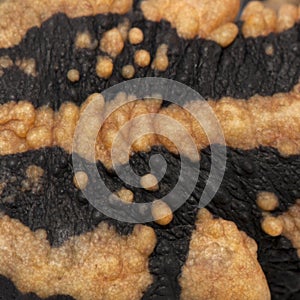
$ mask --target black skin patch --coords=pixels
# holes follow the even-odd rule
[[[37,294],[31,293],[23,295],[20,291],[19,292],[12,282],[8,279],[0,275],[0,287],[1,289],[0,300],[41,300],[41,298],[36,295]],[[56,296],[52,296],[42,300],[75,300],[73,297],[64,295],[58,295]]]
[[[185,40],[178,37],[176,30],[171,28],[169,23],[164,21],[158,23],[145,20],[141,12],[137,9],[124,16],[108,14],[70,19],[65,14],[57,14],[42,24],[41,28],[34,27],[30,29],[20,44],[8,49],[0,49],[0,56],[8,55],[14,62],[20,58],[33,58],[36,62],[37,78],[27,75],[15,66],[4,70],[4,74],[0,79],[0,104],[13,100],[27,99],[37,107],[44,105],[48,105],[57,110],[64,101],[71,101],[79,105],[91,94],[95,92],[100,92],[116,84],[125,81],[120,72],[123,66],[134,63],[134,52],[139,49],[144,49],[150,52],[153,60],[157,49],[163,42],[168,45],[169,66],[165,72],[154,70],[149,66],[145,68],[136,67],[135,79],[150,76],[163,77],[181,82],[196,90],[205,98],[219,99],[225,96],[247,99],[255,94],[266,95],[272,95],[279,92],[289,92],[298,81],[300,73],[300,23],[284,32],[263,37],[245,39],[240,32],[234,43],[224,49],[214,42],[202,39]],[[77,32],[88,30],[94,39],[100,40],[103,33],[121,23],[125,17],[130,19],[132,26],[141,28],[144,33],[144,41],[138,45],[131,45],[127,40],[123,51],[114,61],[114,70],[112,76],[108,79],[100,79],[96,74],[95,68],[98,55],[105,55],[98,47],[94,50],[76,49],[74,45]],[[77,69],[80,73],[80,81],[73,83],[67,79],[67,72],[71,69]],[[265,50],[268,45],[273,45],[274,55],[267,55]]]
[[[277,215],[287,210],[300,196],[299,178],[300,174],[300,156],[283,157],[273,148],[262,148],[246,151],[227,148],[227,164],[224,178],[218,192],[207,208],[216,216],[232,221],[258,243],[258,259],[266,275],[273,299],[296,299],[294,295],[300,294],[300,260],[290,241],[283,237],[272,237],[262,232],[260,224],[262,214],[256,204],[257,193],[267,191],[277,194],[280,204],[273,214]],[[4,181],[15,176],[15,180],[7,184],[1,196],[2,200],[8,195],[15,195],[15,201],[10,203],[2,201],[1,209],[12,218],[16,218],[33,230],[44,228],[47,232],[51,246],[58,246],[71,236],[89,231],[102,221],[107,221],[114,226],[120,234],[130,234],[133,225],[112,220],[97,211],[84,198],[81,192],[76,189],[73,183],[73,174],[70,155],[58,148],[46,148],[19,154],[0,157],[0,180]],[[155,250],[150,257],[149,268],[154,277],[154,282],[146,291],[143,299],[180,299],[180,289],[178,278],[187,257],[190,239],[198,210],[198,203],[210,170],[210,147],[201,151],[200,172],[199,179],[195,190],[182,207],[175,212],[173,221],[164,227],[152,222],[147,224],[155,229],[158,240]],[[123,186],[130,189],[134,192],[136,202],[149,202],[161,197],[173,188],[177,181],[180,168],[180,159],[163,148],[155,146],[150,153],[138,153],[132,156],[129,163],[139,176],[149,173],[149,160],[152,155],[157,154],[163,155],[167,163],[167,169],[158,191],[152,192],[122,184],[121,180],[98,163],[98,169],[110,190],[115,191]],[[22,192],[20,187],[27,168],[32,163],[44,169],[40,190]],[[3,279],[0,283],[0,288],[5,288],[8,283]]]

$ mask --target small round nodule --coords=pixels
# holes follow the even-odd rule
[[[283,229],[283,224],[282,219],[271,216],[266,216],[263,221],[262,220],[261,226],[264,232],[271,236],[275,237],[280,235],[282,233]]]
[[[127,65],[123,66],[121,73],[124,78],[126,79],[130,79],[134,77],[135,73],[135,69],[133,65]]]
[[[159,188],[157,179],[154,175],[150,174],[145,174],[147,175],[142,176],[140,180],[140,185],[145,189],[151,191],[155,191]]]
[[[137,50],[134,55],[134,61],[137,65],[141,67],[145,67],[149,65],[151,60],[150,54],[147,50],[143,50]]]
[[[68,71],[67,76],[68,80],[72,82],[76,82],[79,81],[80,77],[80,75],[79,71],[75,69],[72,69]]]
[[[278,207],[279,203],[277,196],[273,193],[269,192],[261,192],[260,194],[259,192],[256,202],[258,207],[263,210],[266,211],[270,211],[274,210]]]
[[[134,44],[138,44],[142,42],[144,38],[144,34],[143,34],[142,30],[136,27],[132,27],[134,28],[130,29],[129,34],[129,41],[130,43],[136,45]]]
[[[134,195],[132,191],[125,188],[123,188],[119,190],[116,194],[123,202],[128,203],[132,203],[134,199]]]
[[[97,58],[96,71],[98,77],[101,78],[107,79],[112,75],[114,67],[113,61],[108,57],[103,57],[101,56]]]
[[[171,209],[168,205],[168,204],[161,200],[156,200],[152,202],[151,212],[153,217],[156,223],[160,225],[168,225],[173,219],[173,214]]]
[[[85,189],[88,183],[88,176],[85,172],[81,171],[77,171],[79,172],[76,172],[73,178],[74,185],[79,189],[83,190],[84,189]]]

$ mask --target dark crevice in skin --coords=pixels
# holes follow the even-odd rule
[[[300,261],[290,242],[283,237],[270,237],[261,230],[260,223],[262,215],[255,202],[258,192],[269,191],[275,193],[281,203],[274,213],[279,214],[287,210],[300,196],[299,180],[300,174],[300,156],[283,157],[273,148],[262,148],[245,151],[227,148],[227,162],[225,174],[220,188],[208,208],[217,217],[232,221],[258,243],[258,258],[266,275],[271,291],[273,299],[291,299],[300,292]],[[0,198],[2,203],[0,209],[13,218],[18,219],[33,230],[44,228],[47,232],[50,243],[54,246],[59,246],[71,236],[89,231],[102,221],[107,221],[115,227],[120,234],[130,234],[132,225],[110,219],[94,209],[74,186],[71,156],[58,148],[46,148],[19,154],[0,157],[0,178],[2,182],[10,179]],[[191,236],[198,210],[198,203],[208,177],[210,166],[210,148],[201,151],[200,173],[197,185],[193,193],[181,208],[175,212],[173,221],[165,227],[153,223],[146,223],[155,229],[158,240],[155,250],[150,257],[149,268],[154,277],[154,282],[146,291],[143,299],[179,299],[180,293],[178,279],[182,267],[186,260]],[[98,162],[98,169],[108,186],[113,192],[123,186],[130,188],[134,193],[136,202],[150,202],[167,194],[176,185],[180,168],[180,159],[163,148],[155,146],[150,153],[137,153],[131,157],[130,164],[138,175],[143,175],[149,172],[149,159],[155,154],[160,154],[165,158],[168,168],[157,192],[151,192],[124,184],[116,175],[108,171]],[[39,189],[23,192],[20,187],[27,167],[32,164],[38,165],[45,170]],[[11,204],[3,201],[9,195],[14,195],[14,200]],[[185,179],[189,180],[188,173]]]
[[[23,294],[19,291],[18,290],[10,280],[0,275],[0,287],[1,291],[0,296],[0,300],[39,300],[43,299],[37,296],[37,295],[33,293]],[[58,295],[56,296],[52,296],[45,299],[43,300],[75,300],[73,297],[65,295]]]
[[[245,39],[240,33],[232,45],[224,49],[212,41],[200,39],[186,40],[179,38],[175,29],[170,28],[170,23],[163,21],[159,23],[146,21],[139,10],[126,15],[131,21],[132,25],[143,29],[145,38],[141,44],[134,46],[127,42],[123,51],[114,61],[114,72],[108,80],[98,78],[95,71],[96,57],[103,54],[98,47],[94,50],[79,50],[74,48],[74,43],[77,32],[87,30],[91,33],[92,37],[99,40],[104,32],[116,26],[123,20],[125,16],[115,15],[101,15],[71,19],[62,14],[57,14],[42,24],[41,28],[31,28],[20,44],[12,48],[6,49],[0,49],[0,57],[8,54],[14,61],[19,58],[32,58],[36,60],[38,76],[34,77],[26,75],[16,67],[5,69],[4,74],[0,79],[0,104],[13,100],[28,99],[37,107],[43,105],[49,105],[56,109],[65,101],[72,101],[80,105],[91,93],[102,91],[124,80],[121,74],[121,69],[124,65],[133,63],[133,56],[136,49],[148,49],[153,59],[159,45],[165,43],[169,45],[168,55],[170,64],[168,69],[164,72],[155,71],[150,66],[145,68],[136,68],[136,77],[152,76],[169,78],[184,83],[197,91],[205,98],[218,99],[225,96],[237,98],[249,98],[255,94],[270,95],[279,92],[289,92],[299,79],[300,69],[300,49],[299,24],[288,30],[279,34],[271,34],[265,37]],[[73,67],[80,71],[81,78],[79,82],[73,83],[68,81],[66,74]],[[265,52],[265,48],[271,44],[274,48],[274,55],[268,56]]]

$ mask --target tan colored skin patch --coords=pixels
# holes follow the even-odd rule
[[[211,143],[219,142],[212,137],[209,142],[203,129],[196,119],[184,108],[187,108],[201,119],[204,101],[195,101],[187,103],[182,107],[171,105],[167,107],[161,107],[162,100],[151,99],[128,102],[131,98],[121,93],[114,100],[105,104],[102,96],[98,94],[91,95],[80,109],[73,103],[64,103],[58,112],[54,113],[51,109],[43,107],[35,110],[31,103],[24,101],[18,103],[10,102],[0,106],[0,155],[11,154],[48,146],[60,146],[68,152],[72,151],[74,133],[79,117],[83,118],[86,127],[81,145],[76,151],[86,159],[92,159],[91,150],[94,144],[92,130],[98,119],[105,119],[97,137],[95,153],[96,159],[101,161],[107,168],[112,168],[111,151],[113,143],[121,128],[129,121],[139,116],[150,114],[161,114],[169,117],[183,125],[193,138],[198,150],[205,148]],[[284,155],[300,154],[300,99],[299,86],[296,86],[292,92],[284,94],[276,94],[270,97],[255,96],[247,100],[224,98],[219,101],[207,101],[219,121],[224,134],[226,145],[233,148],[252,149],[261,145],[276,148]],[[129,155],[124,149],[129,148],[130,152],[149,151],[153,145],[162,145],[172,152],[177,153],[177,149],[172,142],[159,134],[166,125],[161,118],[149,118],[145,121],[138,121],[125,132],[118,146],[118,154],[119,163],[127,163]],[[83,116],[85,106],[95,97],[101,97],[101,105],[93,111],[93,116]],[[185,141],[174,133],[172,141],[183,149]],[[127,143],[131,138],[143,132],[153,132],[140,137],[129,147]]]
[[[240,6],[240,0],[218,0],[214,1],[204,0],[199,1],[197,0],[181,0],[177,1],[163,0],[146,0],[142,2],[141,7],[145,17],[150,20],[158,22],[162,19],[169,21],[173,27],[177,29],[178,34],[184,38],[194,38],[197,36],[204,38],[208,37],[211,33],[219,27],[229,22],[234,21],[238,13]],[[230,34],[224,34],[230,36]]]
[[[7,68],[9,68],[13,66],[14,64],[10,57],[6,55],[7,56],[4,56],[0,57],[0,77],[4,74],[4,70]]]
[[[26,174],[27,178],[31,180],[33,182],[38,182],[43,175],[44,174],[44,170],[41,168],[35,165],[30,165],[26,170]]]
[[[279,201],[277,197],[274,193],[268,192],[260,192],[258,195],[256,202],[259,208],[265,211],[271,211],[276,209],[279,205]]]
[[[266,216],[265,214],[263,221],[262,220],[261,226],[264,232],[271,236],[275,237],[281,235],[281,234],[283,230],[283,223],[281,219],[279,218],[277,218],[267,214]]]
[[[7,48],[18,44],[29,29],[35,26],[41,26],[42,23],[56,13],[61,12],[66,14],[71,18],[100,14],[101,13],[110,13],[125,14],[132,8],[133,0],[112,0],[108,1],[104,0],[26,0],[11,0],[0,3],[0,48]]]
[[[152,228],[140,225],[135,226],[132,234],[127,237],[121,236],[106,224],[102,223],[92,232],[73,237],[58,248],[51,248],[46,238],[46,232],[42,230],[32,231],[17,220],[11,219],[7,216],[1,216],[0,221],[0,273],[11,279],[20,291],[24,293],[33,292],[43,298],[58,294],[67,294],[79,300],[94,300],[98,299],[119,300],[136,300],[141,299],[143,293],[152,282],[152,277],[148,269],[148,258],[156,245],[156,237]]]
[[[32,59],[25,59],[17,60],[15,64],[21,69],[19,70],[21,70],[28,75],[35,77],[37,76],[36,68],[36,64],[35,60],[31,58]]]
[[[270,56],[273,56],[274,55],[274,51],[275,51],[273,46],[274,45],[270,44],[268,45],[267,45],[265,49],[265,53]]]
[[[41,190],[42,186],[40,185],[41,177],[43,176],[44,172],[45,171],[41,168],[35,165],[30,165],[26,170],[26,176],[27,178],[22,181],[22,189],[23,191],[27,191],[31,190],[33,194]]]
[[[236,25],[233,23],[230,22],[223,25],[212,31],[208,37],[208,39],[212,40],[219,44],[223,47],[226,47],[230,45],[235,39],[239,31],[237,25]]]
[[[130,24],[131,26],[129,19],[126,18],[124,21],[119,24],[118,25],[117,27],[121,35],[124,42],[126,41],[128,36],[128,32],[130,28]]]
[[[3,56],[1,57],[0,58],[0,73],[3,75],[5,69],[8,68],[13,67],[11,66],[16,65],[19,69],[28,75],[36,77],[37,76],[36,67],[36,63],[34,59],[17,59],[15,63],[15,65],[13,62],[9,56]],[[0,6],[1,8],[1,3]]]
[[[300,200],[297,200],[295,204],[289,208],[289,210],[278,217],[283,223],[283,230],[282,235],[283,235],[290,240],[293,246],[297,251],[298,256],[300,257]]]
[[[157,70],[160,71],[166,71],[169,65],[169,62],[167,54],[168,52],[168,46],[165,44],[163,44],[159,46],[156,52],[156,55],[154,60],[152,64],[152,68]]]
[[[296,22],[300,17],[299,10],[299,6],[293,4],[287,3],[279,3],[276,5],[270,5],[271,1],[268,3],[257,1],[252,1],[247,4],[244,10],[241,18],[244,22],[242,29],[242,31],[245,37],[256,37],[262,35],[267,35],[272,32],[281,32],[290,28],[294,26]]]
[[[7,56],[4,56],[0,57],[0,68],[4,68],[2,69],[8,68],[12,66],[13,66],[13,62],[10,57],[6,55]]]
[[[116,191],[116,194],[123,202],[128,203],[132,203],[134,200],[134,196],[133,192],[125,188],[120,189],[117,193]]]
[[[27,132],[26,139],[27,144],[29,149],[37,149],[41,147],[47,147],[53,145],[53,136],[54,118],[55,114],[54,114],[53,110],[48,107],[42,107],[36,110],[35,120],[32,128]]]
[[[262,270],[257,260],[257,246],[254,240],[249,237],[243,232],[238,230],[235,223],[221,219],[213,219],[212,215],[205,209],[200,209],[196,223],[196,229],[192,235],[188,258],[182,270],[182,274],[179,280],[182,289],[181,300],[221,299],[228,300],[241,299],[264,300],[271,299],[270,293],[266,279]]]
[[[147,190],[153,191],[158,190],[159,186],[158,185],[158,181],[156,177],[154,175],[150,174],[145,174],[147,175],[142,176],[140,180],[140,183],[143,188]]]
[[[275,236],[282,235],[289,239],[294,247],[297,251],[298,256],[300,257],[300,198],[295,204],[288,209],[289,210],[277,217],[275,217],[269,214],[265,215],[262,224],[262,228],[268,235]]]
[[[87,31],[83,32],[78,32],[75,41],[75,47],[78,49],[94,49],[97,47],[98,43],[96,40],[93,41],[91,36],[89,32]]]
[[[74,185],[79,189],[83,190],[84,189],[85,189],[88,183],[88,176],[85,172],[81,171],[77,171],[79,172],[76,172],[73,178]]]
[[[146,19],[157,21],[164,19],[170,22],[172,26],[176,28],[179,35],[185,38],[194,38],[198,36],[204,38],[209,38],[219,43],[224,47],[230,44],[235,38],[236,28],[229,24],[235,20],[240,7],[240,0],[217,0],[213,1],[205,0],[180,0],[176,1],[164,0],[144,0],[141,6]],[[59,12],[67,14],[69,18],[111,13],[124,14],[128,12],[132,9],[133,0],[55,0],[12,0],[0,2],[0,48],[7,48],[18,44],[29,29],[35,26],[39,26],[53,15]],[[300,6],[284,3],[281,8],[270,8],[268,4],[264,4],[264,8],[260,11],[254,10],[252,3],[250,8],[246,7],[248,18],[242,18],[245,22],[242,31],[246,37],[251,36],[265,35],[271,32],[275,31],[279,32],[289,28],[294,25],[296,21],[300,19]],[[87,36],[81,36],[76,43],[78,48],[96,48],[97,42],[88,43]],[[121,34],[125,41],[127,33],[124,30]],[[0,69],[0,74],[4,72]]]

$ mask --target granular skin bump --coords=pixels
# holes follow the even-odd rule
[[[125,188],[123,188],[119,190],[116,194],[120,199],[126,203],[132,203],[134,200],[134,195],[132,191]]]
[[[139,44],[143,41],[144,37],[143,31],[139,28],[135,27],[130,29],[128,37],[130,43],[134,45]]]
[[[272,211],[276,209],[279,205],[279,201],[277,196],[273,193],[269,192],[260,192],[258,195],[256,202],[259,208],[265,211]]]
[[[283,223],[281,219],[268,215],[266,215],[263,220],[261,225],[264,232],[273,237],[278,236],[282,233],[283,229]]]
[[[124,42],[121,33],[118,28],[114,28],[104,33],[102,38],[101,39],[100,44],[100,48],[101,50],[109,55],[114,58],[115,57],[119,55],[122,51],[124,47]]]
[[[108,79],[112,74],[114,66],[113,63],[112,59],[106,56],[100,56],[97,58],[96,71],[96,72],[99,78],[101,78]]]
[[[208,39],[212,40],[219,44],[224,48],[230,45],[235,39],[238,34],[239,29],[238,28],[236,24],[232,23],[229,22],[219,27],[213,31],[212,31],[208,37]]]
[[[88,176],[85,172],[81,171],[77,171],[79,172],[76,172],[73,179],[75,186],[79,189],[84,190],[86,187],[88,183]]]
[[[85,32],[81,32],[77,33],[75,43],[75,47],[79,49],[95,49],[97,46],[98,43],[95,39],[93,42],[91,35],[88,31],[83,31]]]
[[[140,180],[140,183],[143,188],[147,190],[154,191],[158,189],[159,188],[158,184],[158,180],[157,179],[154,175],[150,174],[145,174],[147,175],[142,176]]]
[[[79,71],[75,69],[72,69],[68,71],[67,75],[68,79],[72,82],[76,82],[79,81],[80,77],[80,75]]]
[[[154,59],[152,64],[152,68],[162,72],[167,70],[168,66],[169,66],[169,62],[167,54],[168,52],[168,45],[164,44],[163,44],[159,46],[156,52],[156,55]]]
[[[288,209],[289,210],[278,217],[278,218],[283,224],[283,229],[282,234],[290,240],[296,250],[297,250],[298,256],[300,259],[300,200],[297,200],[295,204]]]
[[[1,57],[0,58],[0,77],[4,74],[4,70],[13,66],[14,63],[13,62],[10,58],[10,57],[6,55]]]
[[[156,223],[163,226],[168,225],[173,219],[173,214],[171,209],[168,205],[168,204],[161,200],[156,200],[154,201],[153,201],[151,209],[152,215]]]
[[[126,66],[122,67],[122,72],[121,70],[122,76],[126,79],[130,79],[134,77],[135,73],[135,69],[133,65],[124,65]]]
[[[256,37],[262,35],[267,35],[273,32],[281,32],[290,28],[294,26],[296,22],[300,19],[299,6],[293,4],[285,3],[281,4],[278,9],[274,9],[272,5],[268,5],[268,3],[257,1],[250,1],[245,8],[242,13],[241,20],[244,21],[242,28],[242,31],[245,37]]]
[[[141,49],[142,50],[137,50],[134,55],[134,60],[135,64],[142,68],[146,67],[150,64],[151,58],[150,54],[147,50]]]
[[[23,60],[18,59],[15,64],[17,66],[26,74],[31,76],[36,77],[37,75],[36,68],[36,64],[35,60],[31,58],[32,59],[21,59]]]

